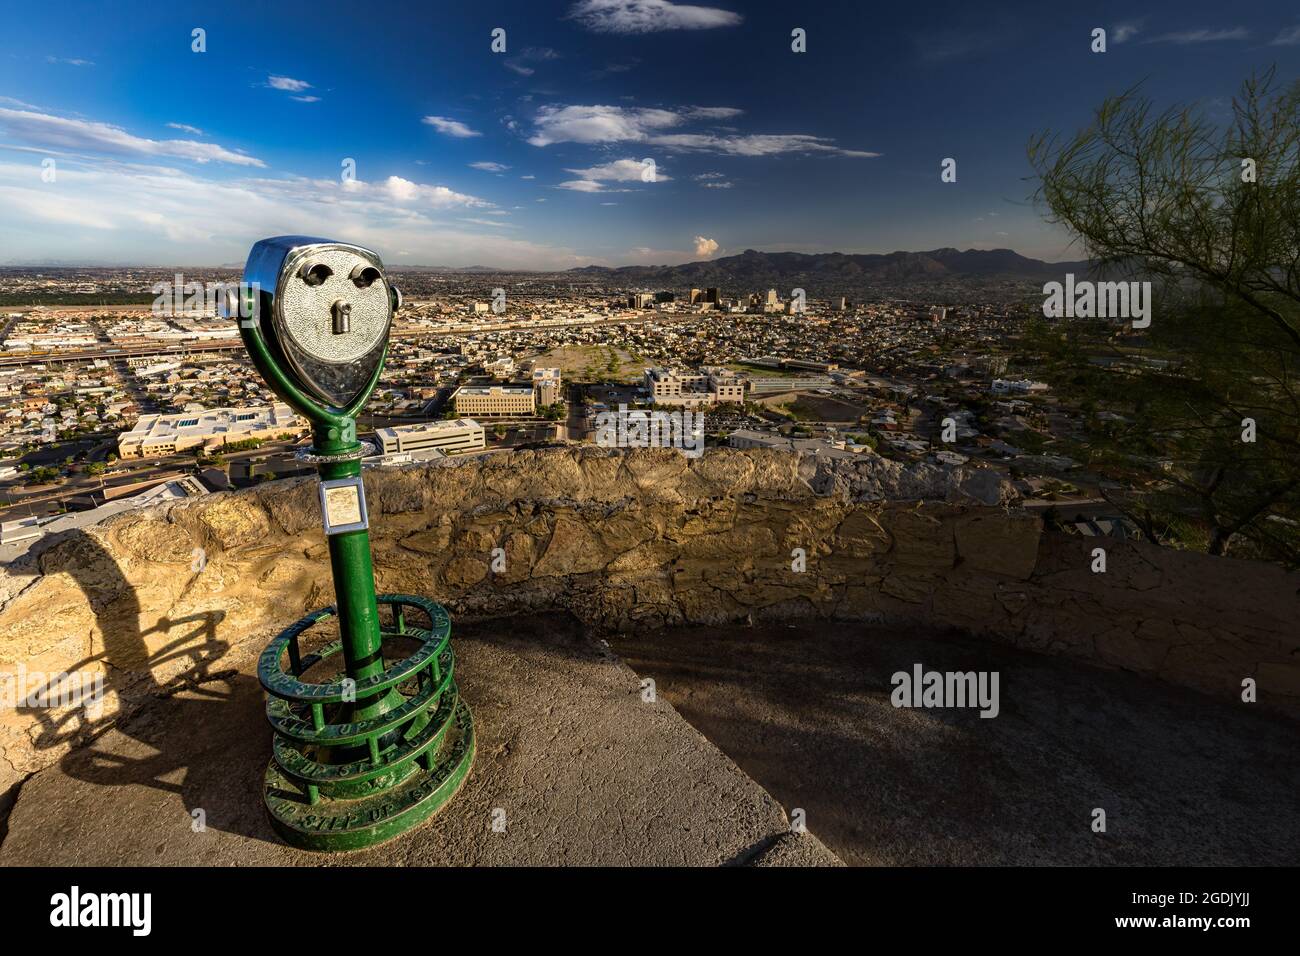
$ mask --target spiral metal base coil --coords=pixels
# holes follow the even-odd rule
[[[384,642],[401,639],[418,641],[421,646],[405,659],[387,665],[379,676],[353,681],[343,676],[325,683],[305,683],[301,678],[307,671],[343,650],[339,639],[304,657],[299,638],[315,625],[334,616],[334,607],[317,610],[294,623],[272,640],[259,659],[258,675],[267,694],[266,713],[274,732],[273,757],[265,774],[264,797],[275,830],[290,844],[312,850],[353,850],[383,842],[421,823],[452,798],[466,778],[476,752],[472,719],[454,681],[454,655],[450,643],[450,619],[443,606],[422,597],[393,594],[377,596],[379,608],[391,608],[392,627],[380,629]]]

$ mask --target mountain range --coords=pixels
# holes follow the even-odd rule
[[[594,265],[572,268],[561,274],[575,278],[587,278],[611,285],[638,286],[758,288],[765,285],[785,288],[803,283],[822,289],[832,286],[859,286],[865,282],[895,285],[957,281],[1041,280],[1063,277],[1066,272],[1085,273],[1092,271],[1089,261],[1048,262],[1023,256],[1010,249],[960,250],[950,247],[918,252],[899,251],[883,254],[764,252],[748,249],[737,255],[671,265],[644,265],[612,267]],[[389,264],[390,271],[412,273],[508,273],[541,271],[509,269],[477,264],[465,266]],[[180,267],[117,266],[49,262],[37,264],[0,264],[0,270],[23,271],[34,268],[59,269],[149,269],[169,270]],[[243,269],[243,263],[225,263],[216,270],[237,272]]]
[[[922,252],[899,251],[886,254],[764,252],[748,249],[737,255],[676,265],[611,267],[589,266],[568,270],[569,274],[584,274],[629,285],[650,284],[702,287],[727,285],[749,287],[767,284],[783,286],[803,281],[823,286],[830,284],[852,284],[867,281],[895,284],[933,281],[948,278],[967,278],[1020,280],[1058,278],[1069,272],[1083,273],[1091,270],[1089,261],[1049,262],[1025,257],[1009,249],[986,250],[944,248]]]

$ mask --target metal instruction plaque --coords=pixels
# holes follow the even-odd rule
[[[330,535],[368,529],[368,516],[361,476],[320,481],[319,492],[325,534]]]

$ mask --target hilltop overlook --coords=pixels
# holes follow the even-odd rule
[[[1215,790],[1203,799],[1223,802],[1220,824],[1189,842],[1165,786],[1209,788],[1249,738],[1289,775],[1285,745],[1300,698],[1293,615],[1297,576],[1275,567],[1115,541],[1107,575],[1089,572],[1087,542],[1044,531],[987,472],[894,463],[870,455],[851,462],[763,450],[714,450],[693,461],[673,451],[582,448],[531,452],[366,472],[378,589],[428,594],[448,607],[465,636],[464,686],[487,734],[469,794],[438,823],[400,846],[411,862],[837,862],[907,862],[906,845],[933,862],[987,862],[979,854],[998,845],[977,801],[929,836],[901,836],[915,826],[882,805],[855,811],[886,820],[875,836],[830,822],[811,832],[833,843],[789,841],[779,800],[801,799],[772,762],[756,762],[710,708],[712,699],[757,707],[766,660],[786,657],[780,634],[813,644],[775,671],[801,691],[765,718],[781,739],[840,692],[867,697],[858,708],[890,734],[908,721],[907,771],[883,769],[899,787],[925,771],[945,724],[889,708],[881,676],[902,659],[997,667],[1019,690],[1003,703],[1007,731],[963,751],[958,765],[1003,774],[1029,760],[1077,763],[1052,730],[1061,719],[1102,720],[1102,736],[1125,749],[1169,737],[1167,767],[1142,785],[1152,820],[1173,829],[1141,848],[1105,850],[1069,841],[1040,856],[1046,862],[1164,862],[1193,860],[1192,843],[1231,855],[1244,804]],[[205,806],[227,862],[288,862],[296,852],[267,843],[247,782],[212,765],[255,767],[266,743],[253,665],[269,635],[331,594],[313,482],[293,479],[129,513],[57,539],[4,579],[0,658],[47,672],[97,667],[107,675],[111,704],[97,722],[44,711],[11,711],[2,729],[4,787],[16,795],[0,860],[59,859],[48,828],[27,812],[40,804],[85,828],[83,862],[135,859],[94,828],[109,818],[130,827]],[[586,811],[556,815],[570,793],[591,792],[593,774],[638,782],[633,766],[677,767],[654,778],[658,811],[627,815],[655,828],[676,812],[690,819],[694,838],[610,831],[603,821],[644,799],[644,786],[603,786]],[[555,838],[487,845],[473,837],[501,789],[516,794],[532,835],[556,826]],[[1202,767],[1176,741],[1187,733],[1218,741],[1214,768]],[[1245,672],[1261,681],[1261,711],[1233,706]],[[1027,825],[1046,840],[1067,804],[1047,803]],[[193,841],[163,838],[160,860],[192,863]],[[865,743],[845,739],[806,770],[817,775]],[[122,793],[120,812],[89,815],[83,806]],[[754,670],[723,698],[710,679]],[[952,856],[951,826],[969,831],[969,852]],[[1004,770],[984,770],[990,748],[1010,748]],[[644,678],[655,677],[662,693],[654,707],[643,702]],[[147,785],[148,800],[129,800],[123,781]],[[1089,758],[1077,773],[1105,775],[1105,760]],[[526,777],[533,766],[547,766],[547,789]],[[791,569],[795,547],[809,556],[805,572]],[[182,792],[162,783],[188,766]],[[861,675],[853,688],[833,689],[849,673]],[[494,548],[504,549],[505,566],[492,569]],[[1296,821],[1274,815],[1279,835]],[[1072,717],[1047,716],[1064,702]],[[165,759],[152,744],[171,740]]]

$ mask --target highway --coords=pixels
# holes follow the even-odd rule
[[[123,459],[116,462],[101,476],[92,476],[81,470],[57,484],[38,486],[24,486],[21,477],[0,483],[0,521],[32,514],[53,513],[59,502],[78,495],[97,494],[103,488],[111,488],[152,480],[159,481],[182,474],[195,474],[197,459],[192,453],[184,452],[174,455],[139,459]],[[245,459],[261,457],[291,457],[295,442],[268,441],[255,449],[220,452],[228,465]]]
[[[0,368],[30,365],[93,361],[97,359],[114,360],[149,357],[179,358],[196,353],[211,352],[243,351],[243,341],[237,337],[224,340],[183,344],[143,345],[116,347],[106,346],[82,350],[42,350],[10,355],[0,353]],[[693,313],[666,313],[651,312],[643,316],[615,317],[592,322],[575,321],[559,324],[539,325],[526,321],[478,325],[465,329],[433,329],[422,327],[394,327],[390,338],[395,339],[474,334],[485,331],[512,331],[525,330],[546,331],[563,328],[655,322],[699,321],[704,315]]]
[[[20,354],[0,356],[0,367],[73,362],[89,362],[97,359],[114,360],[142,357],[179,357],[198,352],[243,350],[243,342],[237,339],[181,345],[156,346],[106,347],[89,350],[61,350],[32,352]]]

